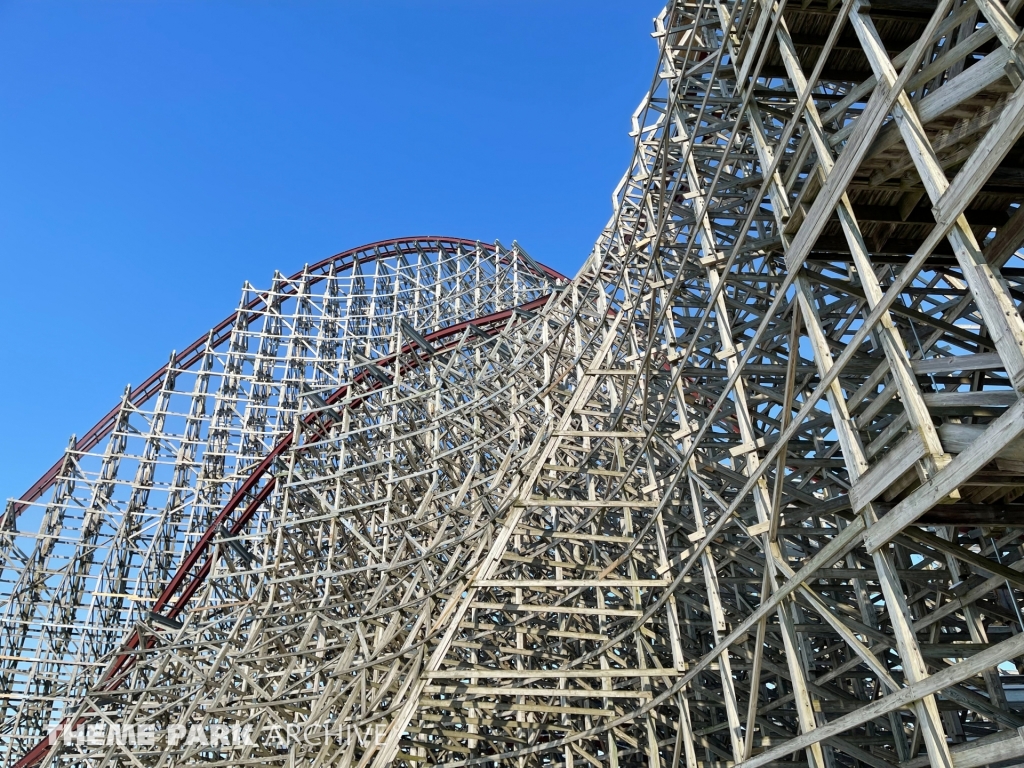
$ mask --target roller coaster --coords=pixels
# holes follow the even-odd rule
[[[613,216],[572,280],[542,265],[521,247],[431,236],[376,242],[244,291],[236,311],[133,389],[20,498],[9,501],[0,526],[0,688],[6,705],[0,742],[3,765],[572,766],[967,768],[1024,764],[1024,258],[1024,0],[673,0],[653,23],[659,63],[633,121],[634,157],[613,195]]]

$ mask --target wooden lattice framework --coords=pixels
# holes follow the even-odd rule
[[[264,459],[226,492],[149,590],[145,613],[82,663],[94,671],[58,711],[44,709],[28,730],[6,732],[11,763],[88,764],[706,766],[980,766],[1024,763],[1024,623],[1019,600],[1024,589],[1024,262],[1018,249],[1024,239],[1024,42],[1021,0],[805,0],[674,1],[655,22],[660,59],[650,92],[635,115],[636,155],[616,194],[614,216],[575,280],[559,285],[518,248],[505,262],[531,264],[535,290],[443,332],[399,324],[327,386],[298,391],[289,422],[263,444]],[[77,723],[249,725],[259,734],[303,725],[304,737],[284,744],[99,746],[33,742],[55,720],[65,733]],[[31,578],[12,531],[3,551],[22,584]],[[375,740],[345,737],[344,725],[380,735]],[[59,548],[44,530],[38,547]]]

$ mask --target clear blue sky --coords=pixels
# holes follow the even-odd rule
[[[138,382],[235,308],[244,279],[264,288],[276,268],[287,274],[340,250],[387,237],[424,233],[521,243],[534,257],[566,273],[574,274],[610,213],[610,193],[631,157],[630,116],[652,80],[657,48],[649,33],[663,0],[533,0],[262,2],[256,0],[0,2],[0,258],[7,283],[0,309],[6,344],[0,387],[0,415],[6,437],[0,449],[0,497],[18,496],[59,457],[71,433],[82,434],[118,400],[125,384]]]

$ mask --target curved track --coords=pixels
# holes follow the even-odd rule
[[[286,278],[276,273],[270,290],[258,292],[246,286],[238,309],[129,393],[20,499],[9,504],[5,517],[2,687],[8,701],[6,724],[14,745],[34,743],[63,717],[64,702],[73,702],[103,676],[103,656],[135,636],[133,626],[164,607],[239,502],[255,487],[266,492],[265,480],[304,410],[331,399],[389,361],[395,348],[430,339],[442,345],[472,327],[486,329],[507,316],[509,308],[541,301],[562,278],[515,247],[511,250],[453,238],[419,237],[383,241],[337,254]],[[201,579],[189,581],[184,590],[194,590]]]

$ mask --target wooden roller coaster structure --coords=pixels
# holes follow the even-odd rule
[[[1024,764],[1024,253],[1024,0],[674,0],[654,22],[660,56],[651,88],[634,116],[635,155],[613,198],[614,215],[575,279],[565,281],[522,251],[443,238],[394,241],[275,283],[147,385],[149,395],[127,392],[121,406],[4,515],[0,679],[7,707],[1,739],[7,765],[574,766],[967,768]],[[155,743],[75,737],[89,723],[158,734]],[[169,738],[186,724],[190,733],[251,732],[253,739]]]

